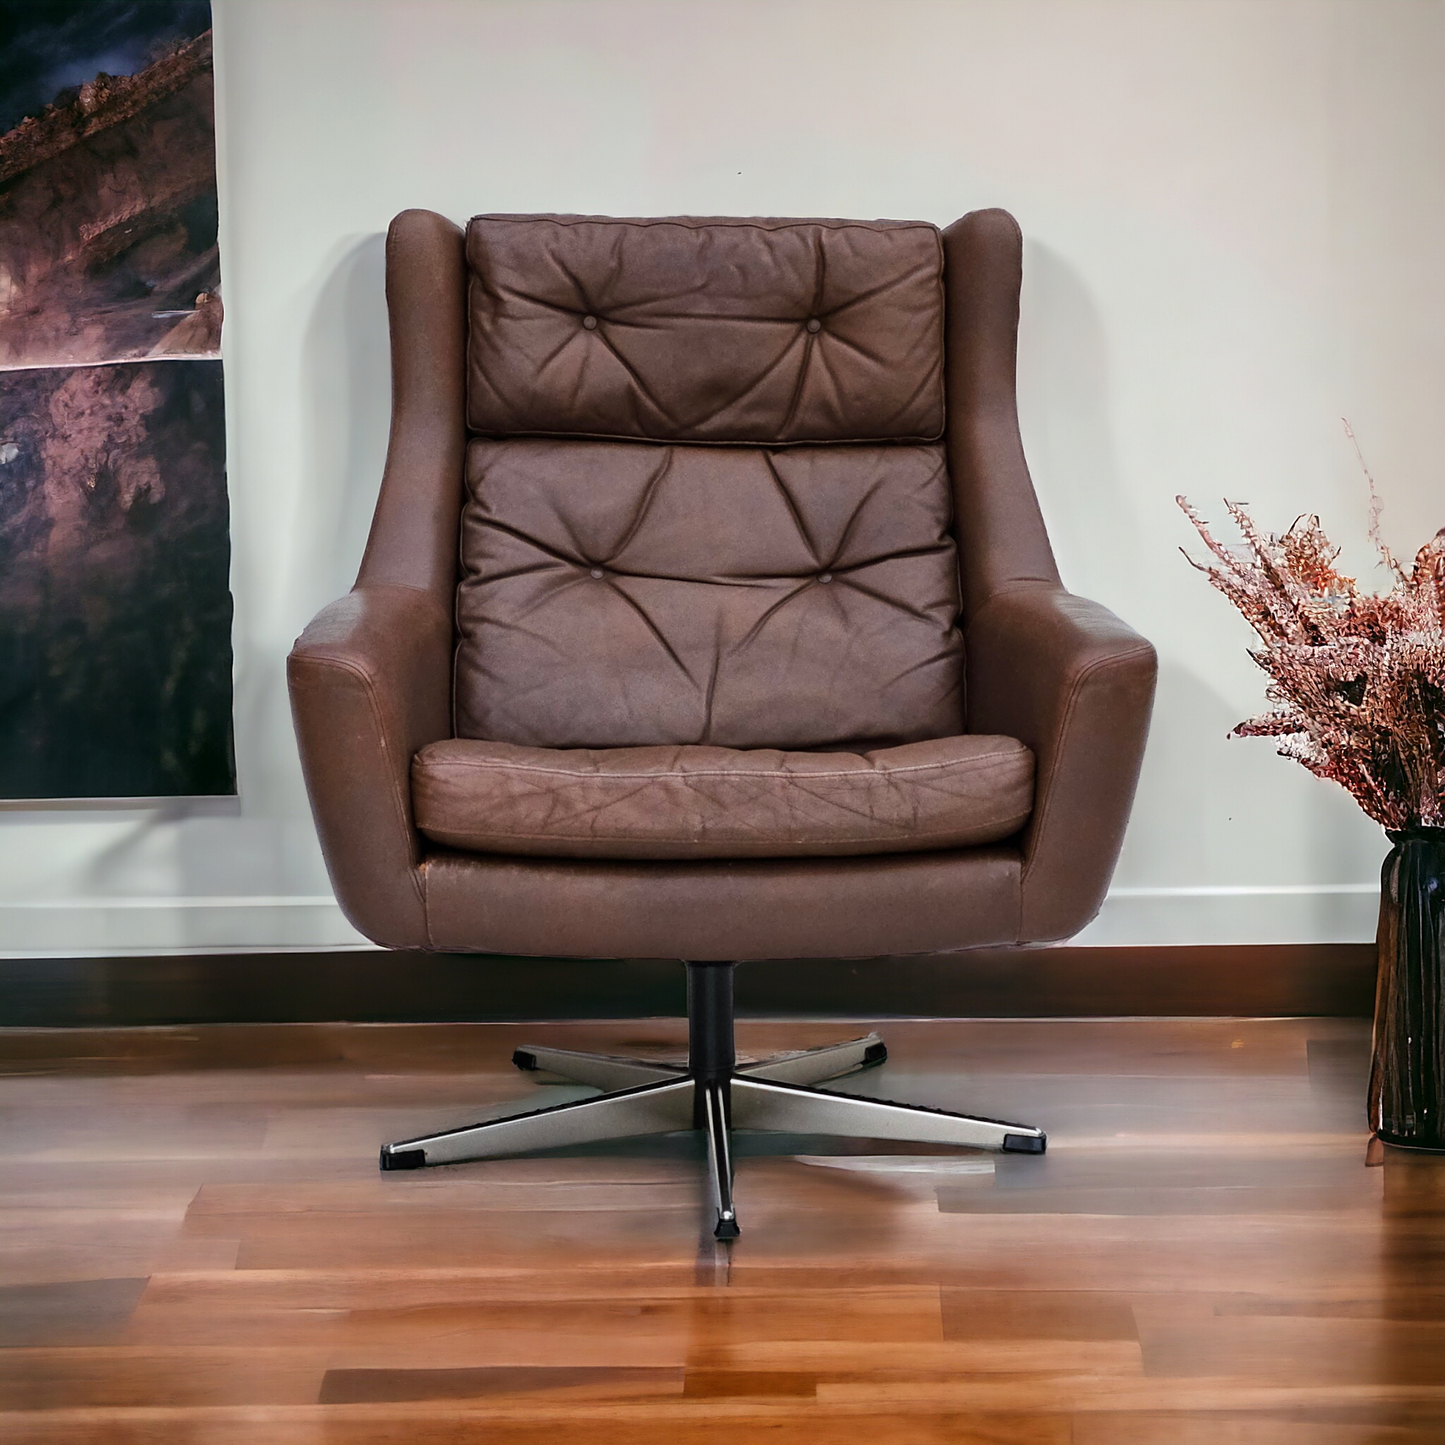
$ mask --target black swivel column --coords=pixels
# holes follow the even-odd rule
[[[689,1073],[700,1082],[716,1082],[726,1085],[735,1066],[733,980],[735,966],[732,962],[700,961],[687,963],[688,1016],[689,1022]]]

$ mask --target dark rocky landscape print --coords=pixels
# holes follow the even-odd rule
[[[167,355],[210,356],[219,352],[221,318],[214,139],[211,35],[209,31],[161,45],[159,56],[130,76],[99,73],[66,88],[0,135],[0,367],[45,366]],[[145,6],[92,2],[94,17],[145,11]],[[34,41],[34,27],[0,46],[0,59],[10,61],[21,40]],[[0,112],[16,109],[0,94]]]
[[[222,378],[220,361],[158,361],[89,367],[0,372],[0,797],[15,799],[226,794],[236,791],[232,743],[228,508],[224,476]]]

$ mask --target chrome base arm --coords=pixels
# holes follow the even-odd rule
[[[693,1120],[694,1082],[688,1077],[612,1093],[386,1145],[381,1150],[380,1167],[384,1170],[412,1169],[578,1145],[613,1138],[644,1136],[691,1129]]]
[[[730,1150],[730,1127],[724,1090],[729,1086],[713,1080],[698,1085],[703,1095],[703,1120],[706,1132],[709,1172],[716,1212],[714,1237],[720,1239],[735,1239],[740,1233],[733,1201],[733,1171]]]
[[[737,1076],[731,1081],[732,1127],[809,1134],[948,1145],[997,1152],[1044,1153],[1045,1132],[1032,1127],[915,1105],[908,1105]]]
[[[886,1062],[887,1049],[880,1035],[871,1032],[861,1037],[809,1049],[777,1054],[754,1064],[739,1066],[735,1073],[741,1077],[805,1086],[841,1077]]]
[[[1030,1126],[806,1087],[884,1061],[887,1049],[875,1033],[841,1043],[781,1055],[737,1068],[727,1077],[694,1076],[682,1066],[538,1046],[518,1048],[513,1062],[525,1070],[542,1070],[610,1091],[596,1097],[384,1145],[379,1162],[383,1170],[404,1170],[560,1148],[618,1138],[661,1134],[701,1127],[706,1135],[709,1179],[716,1213],[715,1237],[727,1240],[740,1235],[732,1193],[731,1128],[739,1128],[943,1145],[990,1151],[1043,1154],[1047,1145],[1044,1131]]]

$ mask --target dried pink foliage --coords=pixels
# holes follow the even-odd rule
[[[1251,624],[1264,645],[1249,655],[1271,678],[1266,695],[1273,710],[1238,725],[1232,735],[1278,737],[1280,755],[1294,758],[1318,776],[1341,783],[1369,816],[1390,829],[1445,826],[1445,528],[1421,548],[1407,574],[1380,540],[1373,484],[1370,535],[1395,580],[1389,591],[1371,595],[1334,568],[1339,552],[1324,534],[1316,516],[1302,516],[1282,535],[1261,533],[1242,505],[1225,502],[1247,545],[1237,552],[1219,544],[1184,497],[1176,498],[1219,565],[1195,564]]]

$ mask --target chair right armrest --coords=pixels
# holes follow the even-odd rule
[[[972,616],[966,634],[968,731],[1017,737],[1035,752],[1037,771],[1033,814],[1020,839],[1023,858],[1020,942],[1050,942],[1072,936],[1098,913],[1122,843],[1140,770],[1151,711],[1157,662],[1153,646],[1105,608],[1055,586],[1024,586],[995,593]]]
[[[428,947],[429,940],[420,870],[421,848],[413,817],[409,768],[414,754],[428,743],[451,736],[451,670],[453,630],[451,614],[434,593],[400,584],[364,584],[323,610],[299,637],[288,659],[287,674],[303,772],[334,891],[345,915],[367,938],[390,947]]]

